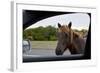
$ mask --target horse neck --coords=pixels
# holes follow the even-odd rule
[[[69,33],[69,43],[68,43],[66,48],[71,48],[73,41],[73,32],[70,28]]]
[[[72,47],[76,48],[77,45],[74,44],[76,44],[75,41],[80,39],[80,36],[74,32],[74,31],[70,29],[69,36],[70,34],[69,39],[69,44],[66,45],[68,45],[67,48],[72,48]]]
[[[74,42],[73,41],[73,37],[74,39],[73,34],[73,32],[70,28],[70,35],[69,40],[70,38],[70,43]]]

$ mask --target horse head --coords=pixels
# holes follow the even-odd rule
[[[57,35],[58,41],[55,53],[57,54],[55,55],[62,55],[68,47],[68,49],[69,49],[71,53],[76,54],[77,52],[77,45],[74,43],[73,43],[75,39],[79,37],[79,34],[75,32],[71,29],[72,23],[71,22],[67,25],[60,25],[62,24],[58,23],[58,30]]]

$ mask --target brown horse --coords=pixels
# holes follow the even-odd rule
[[[55,55],[63,55],[63,53],[64,53],[66,49],[70,49],[68,50],[72,53],[70,54],[84,54],[85,42],[84,38],[79,35],[79,34],[75,32],[71,29],[72,23],[70,22],[67,27],[67,25],[62,25],[58,23],[58,28],[59,26],[57,34],[58,40],[58,41],[55,53],[57,54]]]

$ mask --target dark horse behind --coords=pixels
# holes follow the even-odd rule
[[[55,51],[56,55],[63,55],[64,51],[65,52],[68,48],[70,52],[72,54],[84,54],[84,51],[86,40],[83,40],[85,39],[81,36],[80,35],[80,34],[75,32],[71,29],[72,23],[71,22],[67,25],[60,25],[62,24],[58,23],[58,30],[57,35],[58,41],[57,46]]]

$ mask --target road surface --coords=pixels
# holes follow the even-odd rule
[[[71,55],[69,51],[70,50],[66,50],[63,55],[58,56],[55,54],[55,50],[53,49],[33,49],[23,54],[23,62],[34,62],[47,61],[53,61],[64,60],[68,60],[79,59],[82,55],[83,54]]]
[[[29,51],[24,54],[30,55],[39,56],[56,56],[55,51],[55,49],[33,49]],[[70,50],[66,50],[63,55],[63,56],[67,55],[71,55],[69,51]]]

